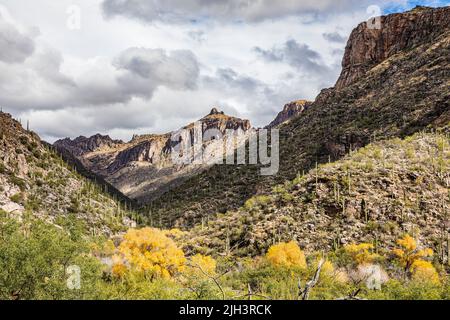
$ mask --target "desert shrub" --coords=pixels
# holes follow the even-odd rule
[[[27,145],[29,141],[28,137],[24,136],[20,136],[19,139],[20,143],[24,145]]]
[[[169,279],[163,279],[161,278],[150,281],[141,273],[132,272],[128,272],[126,277],[119,279],[114,279],[110,281],[102,281],[99,285],[98,295],[97,299],[104,300],[167,300],[190,299],[194,299],[195,297],[191,292],[178,283]]]
[[[80,212],[81,208],[81,204],[77,197],[72,197],[71,200],[69,207],[67,209],[68,212],[71,213],[76,213]]]
[[[14,175],[10,175],[9,178],[10,182],[14,184],[19,187],[21,191],[24,191],[26,188],[26,184],[25,180],[21,179],[22,178],[17,177]]]
[[[22,193],[18,193],[10,197],[10,200],[18,204],[22,204],[24,199],[24,198]]]
[[[414,261],[411,267],[411,274],[412,280],[418,283],[427,283],[435,285],[439,285],[440,283],[439,275],[434,267],[431,262],[419,259]]]
[[[375,300],[430,300],[445,299],[445,289],[441,286],[426,283],[406,282],[396,279],[389,281],[382,286],[382,290],[366,290],[363,296],[368,299]]]
[[[252,267],[247,267],[240,271],[232,274],[226,283],[237,292],[241,292],[242,298],[240,299],[244,299],[244,295],[248,293],[248,287],[250,287],[253,293],[259,295],[254,297],[262,299],[265,297],[272,299],[280,299],[293,300],[298,298],[298,282],[299,278],[306,278],[307,271],[303,268],[287,267],[276,267],[266,262],[264,263],[259,263]]]
[[[346,272],[342,270],[336,269],[334,265],[330,260],[326,259],[322,266],[318,282],[310,292],[310,299],[315,300],[325,300],[336,299],[345,296],[348,289],[348,278]],[[303,281],[302,284],[303,285],[313,277],[317,270],[321,257],[316,257],[309,265],[307,276]]]
[[[269,196],[261,195],[260,196],[256,196],[246,201],[244,205],[244,208],[249,211],[256,208],[257,207],[263,207],[270,203],[271,199]]]

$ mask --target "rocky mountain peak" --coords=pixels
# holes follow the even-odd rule
[[[209,116],[214,115],[224,115],[224,112],[222,111],[217,111],[219,110],[215,107],[213,107],[209,114]]]
[[[251,127],[250,120],[242,119],[235,117],[227,115],[222,111],[215,107],[214,106],[208,115],[199,120],[203,126],[203,131],[214,128],[219,130],[224,134],[227,129],[237,130],[240,129],[244,131],[248,131]],[[192,123],[184,128],[192,128],[194,124]]]
[[[449,29],[450,23],[450,7],[437,8],[437,9],[419,6],[412,10],[402,14],[393,14],[381,17],[381,28],[375,28],[366,22],[360,24],[351,34],[347,44],[342,64],[343,70],[336,84],[336,89],[340,90],[355,82],[365,75],[371,68],[399,52],[412,49],[420,45],[431,41]]]
[[[266,128],[270,129],[278,126],[301,114],[304,111],[312,104],[312,102],[305,100],[298,100],[289,103],[285,105],[283,109],[277,116],[274,121],[271,122]]]

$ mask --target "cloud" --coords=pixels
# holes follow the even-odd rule
[[[322,61],[321,55],[317,52],[313,50],[306,44],[301,44],[294,40],[288,40],[281,48],[277,47],[267,50],[256,47],[253,50],[261,56],[265,60],[271,62],[285,62],[297,69],[304,72],[319,75],[323,75],[329,72],[329,69]]]
[[[347,9],[353,9],[369,5],[371,1],[362,0],[343,0],[339,1],[331,0],[253,0],[155,0],[151,1],[147,0],[104,0],[102,4],[102,9],[106,17],[123,16],[147,22],[159,21],[173,23],[188,23],[201,21],[207,19],[224,22],[257,22],[269,19],[276,19],[288,16],[292,16],[304,14],[326,13],[341,12]]]
[[[256,91],[259,87],[263,85],[263,83],[253,78],[246,75],[239,74],[231,68],[219,68],[216,73],[216,77],[215,81],[221,86],[225,85],[231,88],[238,88],[243,90],[247,92],[252,92]]]
[[[21,63],[25,61],[28,57],[32,55],[35,49],[34,42],[32,38],[25,34],[20,32],[13,24],[7,22],[0,11],[0,61],[8,63]]]
[[[141,128],[149,128],[154,125],[155,119],[147,112],[148,108],[148,102],[140,99],[133,99],[133,103],[127,104],[102,105],[96,108],[68,108],[53,110],[34,110],[25,112],[21,114],[22,119],[30,119],[30,125],[32,130],[39,132],[42,138],[48,142],[52,142],[62,137],[75,137],[83,134],[89,136],[99,133],[111,132],[111,130],[136,132]],[[130,138],[127,136],[120,136],[125,139]]]
[[[90,108],[107,104],[124,103],[128,102],[135,97],[150,99],[159,87],[164,86],[177,90],[195,90],[199,74],[199,67],[196,58],[192,52],[184,50],[168,52],[161,49],[129,48],[118,55],[116,59],[98,57],[84,61],[83,66],[77,74],[63,73],[64,58],[59,51],[42,44],[24,45],[15,45],[26,41],[20,38],[12,43],[16,48],[4,45],[0,53],[0,104],[14,109],[23,110],[31,109],[42,110],[60,109],[68,107]],[[12,39],[12,35],[21,34],[9,24],[8,29],[0,27],[0,44],[3,39]]]
[[[206,40],[206,35],[205,31],[199,30],[190,30],[192,31],[188,31],[187,34],[191,39],[200,43],[201,43]]]
[[[169,55],[163,49],[129,48],[121,54],[115,61],[115,66],[119,69],[130,71],[122,80],[124,83],[133,78],[136,83],[142,81],[156,85],[164,85],[170,88],[181,90],[196,89],[197,80],[199,73],[199,66],[196,58],[191,51],[183,50],[172,51]]]
[[[324,39],[331,42],[342,43],[346,42],[347,41],[346,37],[345,37],[341,35],[337,32],[333,32],[331,33],[323,33],[323,35],[322,35]]]

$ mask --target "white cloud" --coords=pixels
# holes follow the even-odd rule
[[[21,63],[25,61],[34,51],[34,43],[33,39],[26,34],[22,33],[12,24],[7,21],[3,16],[2,12],[0,10],[0,48],[2,48],[0,51],[0,61],[8,63]]]
[[[130,72],[121,79],[125,86],[127,82],[143,82],[144,87],[149,81],[157,85],[163,84],[170,88],[183,90],[184,89],[192,89],[196,88],[199,71],[198,61],[191,51],[185,50],[180,50],[174,51],[169,54],[161,49],[129,48],[120,54],[120,56],[115,60],[115,64],[118,69],[126,70]]]

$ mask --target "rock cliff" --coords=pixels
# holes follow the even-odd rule
[[[448,29],[450,25],[450,10],[448,7],[433,9],[419,6],[407,13],[387,15],[380,18],[381,28],[374,28],[375,25],[368,24],[367,22],[362,23],[356,28],[352,32],[348,41],[342,64],[342,72],[335,86],[336,89],[342,89],[356,81],[366,74],[371,68],[399,52],[411,50],[425,43],[430,43]]]

